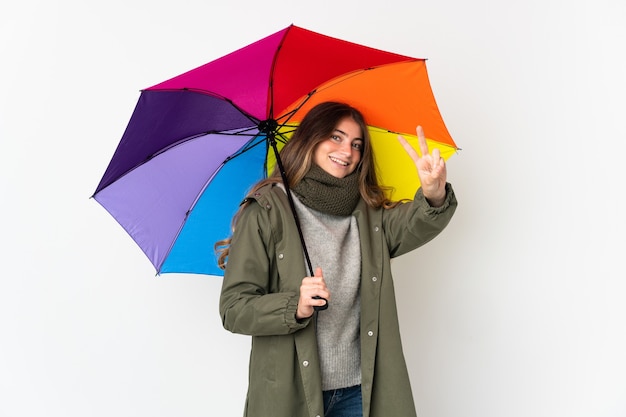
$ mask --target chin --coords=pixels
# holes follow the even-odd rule
[[[341,171],[339,172],[331,172],[330,174],[338,178],[344,178],[349,175],[351,174],[351,172]]]

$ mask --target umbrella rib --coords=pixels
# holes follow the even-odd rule
[[[182,138],[155,152],[147,156],[142,160],[122,174],[118,176],[116,181],[132,172],[167,151],[187,142],[210,134],[230,136],[248,136],[252,138],[258,136],[258,133],[246,133],[256,128],[254,127],[247,127],[237,131],[228,132],[224,131],[207,131]],[[252,147],[248,146],[252,141],[248,141],[238,153],[230,158],[240,154],[263,142],[263,141],[253,145]],[[97,191],[100,192],[107,188],[110,184]],[[91,196],[94,197],[96,193]]]
[[[179,89],[172,88],[164,89],[150,89],[150,91],[171,92],[188,91],[188,92],[206,95],[222,100],[230,104],[234,108],[241,114],[256,125],[259,121],[258,119],[249,114],[236,104],[229,98],[218,93],[212,91],[199,88],[187,87],[183,87]]]
[[[256,135],[255,138],[260,138],[261,140],[256,141],[253,139],[248,142],[240,149],[236,152],[231,155],[227,156],[223,163],[225,163],[249,151],[262,144],[266,143],[266,140],[259,135]]]
[[[160,149],[156,152],[146,157],[146,158],[142,163],[147,162],[165,152],[175,147],[183,144],[187,142],[204,136],[211,135],[239,136],[247,136],[254,137],[258,134],[254,133],[246,133],[254,128],[247,127],[237,131],[227,131],[211,130],[199,133],[180,139],[177,141],[172,143],[165,147]]]
[[[269,96],[268,100],[269,104],[268,113],[268,118],[272,120],[274,113],[274,91],[273,87],[274,81],[274,74],[278,55],[281,51],[285,40],[292,29],[294,25],[292,25],[287,28],[284,35],[277,46],[272,62],[271,68],[269,74],[268,87],[269,85]]]
[[[284,123],[279,124],[282,127],[291,127],[294,129],[284,133],[291,133],[296,130],[296,125],[290,125],[288,124],[291,119],[300,109],[312,96],[318,90],[313,90],[307,94],[305,98],[303,98],[300,104],[295,108],[282,116],[277,120],[285,119]]]
[[[382,65],[378,66],[375,66],[364,68],[359,69],[335,78],[334,80],[330,81],[322,88],[319,87],[311,91],[302,99],[301,103],[292,110],[290,112],[286,113],[284,117],[288,117],[285,122],[286,124],[300,109],[310,99],[317,93],[325,90],[334,86],[357,76],[364,72],[373,70],[386,65]],[[414,59],[415,61],[419,61],[421,59]]]
[[[336,85],[342,82],[346,81],[359,75],[367,71],[375,70],[378,67],[369,67],[367,68],[362,68],[351,72],[347,74],[344,74],[330,81],[326,84],[325,88],[317,88],[308,94],[313,95],[319,91],[323,91]]]
[[[200,191],[196,196],[185,213],[185,217],[176,234],[176,236],[180,235],[191,213],[194,209],[206,189],[220,170],[231,160],[254,148],[259,145],[268,142],[265,140],[260,140],[255,142],[253,138],[245,144],[241,149],[234,154],[229,156],[216,168],[212,174],[207,180]],[[171,251],[177,238],[175,238],[171,243],[167,251],[168,255]],[[259,139],[260,137],[257,133],[256,135],[249,135]],[[227,134],[222,132],[215,132],[219,134]],[[160,268],[159,266],[157,273],[160,273]]]

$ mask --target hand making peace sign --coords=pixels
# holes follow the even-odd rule
[[[440,151],[436,148],[430,153],[424,134],[423,130],[421,126],[417,126],[416,131],[418,138],[421,156],[415,150],[406,140],[405,138],[399,135],[398,139],[408,154],[415,163],[424,196],[433,207],[438,207],[442,205],[446,196],[446,191],[445,187],[447,178],[447,173],[444,159],[440,155]]]

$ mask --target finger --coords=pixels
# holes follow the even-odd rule
[[[316,295],[312,297],[311,298],[310,305],[313,306],[320,307],[318,306],[323,306],[328,303],[328,300],[324,297]]]
[[[322,295],[327,289],[323,281],[319,281],[319,278],[313,278],[317,281],[309,282],[305,282],[300,288],[301,293],[306,295],[311,298],[313,295]]]
[[[446,171],[446,164],[444,159],[440,157],[437,163],[436,169],[433,170],[433,178],[434,178],[441,181],[446,181],[447,174]]]
[[[419,160],[419,156],[418,154],[415,150],[403,136],[399,135],[397,136],[398,140],[405,150],[410,157],[415,161]]]
[[[432,152],[433,162],[433,168],[437,168],[438,169],[441,165],[442,159],[440,155],[440,151],[438,148],[434,148]]]
[[[321,278],[323,289],[316,291],[317,295],[313,296],[312,299],[311,305],[313,305],[315,311],[322,311],[328,308],[329,291],[325,290],[325,286],[322,269],[321,267],[316,267],[314,277]]]
[[[422,156],[430,154],[429,153],[429,151],[427,142],[424,133],[423,129],[421,126],[417,126],[416,131],[418,138],[419,145]]]
[[[321,297],[319,297],[317,296],[313,298],[318,300],[315,301],[321,304],[313,306],[314,310],[317,311],[322,311],[327,309],[329,305],[327,300]]]
[[[329,290],[325,285],[323,282],[322,285],[311,289],[310,293],[313,298],[320,297],[323,299],[329,300],[331,295]]]

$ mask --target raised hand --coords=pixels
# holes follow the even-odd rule
[[[422,190],[425,197],[432,206],[437,207],[441,206],[445,200],[446,194],[445,187],[447,179],[447,173],[444,159],[440,156],[440,152],[438,148],[433,149],[432,153],[430,152],[421,126],[417,126],[416,131],[418,138],[421,156],[413,148],[406,140],[405,138],[399,135],[398,139],[411,159],[414,161],[421,184]]]

